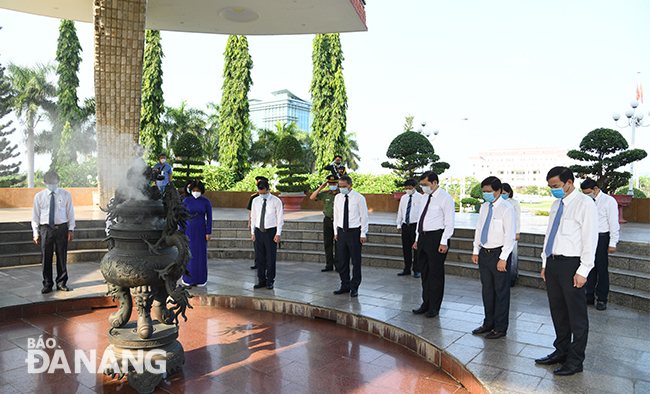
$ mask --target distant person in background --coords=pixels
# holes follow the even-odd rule
[[[283,205],[281,200],[277,197],[271,194],[268,180],[260,180],[257,184],[259,196],[253,199],[251,213],[251,238],[255,245],[256,251],[258,283],[254,285],[254,289],[265,287],[268,289],[273,289],[276,275],[276,265],[277,247],[281,239],[281,235],[283,226]]]
[[[334,161],[324,168],[325,170],[329,171],[338,179],[342,176],[347,174],[347,170],[346,169],[342,164],[342,156],[338,155],[334,156]]]
[[[248,229],[251,230],[251,212],[253,200],[260,194],[258,192],[251,194],[247,207],[248,212],[249,210]],[[252,269],[257,269],[257,256],[255,255],[256,251],[255,245],[253,241],[254,255],[254,264],[249,268]],[[264,180],[268,182],[267,178],[263,176],[257,176],[256,178],[255,176],[256,186],[260,181]]]
[[[518,278],[518,241],[520,238],[521,216],[521,207],[520,202],[513,198],[513,190],[508,183],[503,183],[502,186],[503,190],[502,191],[501,197],[511,204],[515,210],[516,216],[516,231],[514,247],[508,259],[508,263],[510,264],[510,271],[511,275],[510,280],[510,287],[514,287]]]
[[[205,286],[207,282],[207,243],[210,239],[212,230],[212,207],[210,201],[201,195],[205,193],[205,187],[203,183],[197,180],[190,184],[191,195],[183,200],[189,212],[193,217],[189,222],[185,232],[189,239],[190,250],[192,255],[187,268],[191,276],[183,275],[182,282],[186,285]]]
[[[185,184],[181,193],[183,198],[185,198],[191,196],[191,189],[190,187],[193,181],[193,180],[189,179],[191,180],[187,180]]]
[[[411,267],[413,267],[413,276],[420,279],[421,271],[418,262],[418,254],[416,250],[413,254],[413,245],[416,240],[416,231],[420,210],[422,207],[422,202],[423,195],[416,191],[417,182],[412,178],[405,181],[404,185],[407,193],[402,196],[398,207],[396,224],[397,230],[401,234],[404,262],[404,269],[396,275],[401,276],[407,276],[411,274]]]
[[[595,267],[589,274],[586,285],[586,301],[588,305],[594,305],[597,296],[596,310],[605,310],[607,307],[607,300],[609,289],[608,254],[616,252],[616,248],[619,238],[619,232],[620,226],[618,218],[618,204],[614,198],[601,191],[597,182],[592,179],[588,178],[582,182],[581,187],[583,193],[594,199],[598,213],[598,229],[599,235],[595,258]]]
[[[166,162],[166,154],[162,152],[159,156],[159,162],[155,164],[153,170],[158,173],[157,178],[155,182],[157,187],[160,189],[161,193],[164,193],[164,190],[167,184],[172,181],[172,168],[170,164]]]
[[[31,223],[33,231],[33,240],[35,244],[41,246],[43,286],[41,293],[45,294],[51,292],[55,283],[58,291],[67,291],[73,290],[67,287],[68,276],[67,269],[67,253],[68,243],[74,239],[75,219],[71,193],[58,187],[59,181],[59,175],[53,171],[49,171],[44,176],[44,181],[46,188],[35,195],[33,203],[33,214]],[[56,252],[57,277],[53,281],[52,265],[54,252]]]
[[[338,183],[338,178],[333,175],[329,175],[324,183],[315,191],[311,194],[310,199],[314,201],[323,201],[323,212],[324,216],[323,223],[323,235],[326,260],[326,266],[320,272],[332,271],[337,267],[336,244],[334,240],[334,226],[333,222],[334,200],[336,195],[339,194]],[[327,185],[328,190],[324,190]]]

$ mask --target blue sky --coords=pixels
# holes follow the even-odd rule
[[[646,45],[650,32],[650,2],[646,0],[590,1],[549,0],[544,2],[459,0],[454,2],[426,0],[399,2],[387,0],[369,0],[367,6],[368,32],[342,34],[344,72],[349,100],[348,130],[355,132],[361,148],[361,172],[385,173],[380,166],[389,143],[402,129],[405,115],[414,115],[417,123],[426,119],[428,129],[438,128],[441,132],[433,142],[436,152],[452,166],[445,175],[462,176],[463,158],[487,149],[529,147],[560,147],[576,149],[586,133],[598,127],[615,128],[611,115],[615,112],[623,113],[634,98],[638,71],[647,90],[645,103],[641,107],[646,116],[646,124],[650,124],[650,48]],[[189,33],[162,32],[165,104],[176,106],[183,100],[196,107],[220,101],[224,50],[227,36]],[[271,91],[287,88],[301,98],[310,99],[312,36],[250,36],[249,43],[254,65],[251,98],[269,98]],[[0,9],[0,61],[4,66],[10,61],[23,65],[54,60],[59,20]],[[91,24],[77,23],[78,33],[84,51],[80,75],[80,98],[93,96],[93,40]],[[650,151],[650,128],[637,129],[636,146]],[[639,175],[650,174],[650,157],[639,163]],[[50,165],[47,158],[38,158],[37,169]],[[466,116],[467,138],[463,139],[463,120]],[[620,131],[629,139],[629,128]],[[13,139],[19,142],[21,138],[17,131]]]

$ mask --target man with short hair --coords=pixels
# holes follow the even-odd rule
[[[250,231],[251,229],[251,215],[252,203],[254,199],[260,194],[256,192],[251,195],[247,206],[247,210],[249,211],[248,228]],[[252,269],[257,269],[257,258],[255,255],[255,247],[253,242],[254,250],[254,264],[249,268]],[[268,182],[267,178],[263,176],[256,176],[255,178],[256,186],[261,180],[265,180]]]
[[[333,219],[334,211],[334,200],[336,195],[339,194],[338,187],[338,178],[333,175],[329,175],[324,183],[315,191],[311,194],[310,199],[313,201],[323,201],[323,212],[324,216],[323,223],[323,234],[326,262],[326,266],[320,271],[323,272],[333,271],[336,265],[336,256],[335,252],[336,244],[334,240],[334,223]],[[329,190],[323,190],[327,186]]]
[[[251,211],[251,238],[255,245],[257,264],[258,283],[254,285],[254,289],[265,287],[273,290],[276,273],[276,266],[277,244],[280,243],[283,224],[283,208],[282,201],[277,197],[270,193],[270,187],[268,181],[264,180],[260,180],[257,185],[259,196],[253,199]]]
[[[619,232],[620,226],[618,218],[618,204],[615,199],[602,191],[595,180],[588,178],[581,183],[582,192],[594,200],[598,211],[598,230],[599,234],[595,258],[595,268],[590,271],[585,287],[586,289],[586,301],[588,305],[594,305],[595,301],[597,295],[596,310],[605,310],[607,307],[607,300],[609,289],[608,254],[616,252],[616,248],[619,238]]]
[[[486,334],[485,339],[496,339],[506,335],[509,321],[510,287],[510,262],[508,258],[514,247],[516,226],[516,214],[514,208],[501,197],[503,187],[501,181],[496,176],[490,176],[483,180],[481,185],[485,202],[481,205],[473,245],[472,263],[478,264],[482,289],[482,298],[484,305],[485,318],[481,326],[471,332],[475,334]]]
[[[338,181],[340,193],[335,196],[334,207],[334,230],[337,243],[339,263],[338,267],[341,283],[339,290],[334,291],[334,294],[343,294],[349,292],[351,297],[357,297],[361,278],[361,270],[362,246],[365,242],[369,226],[367,205],[365,197],[352,189],[353,181],[349,176],[343,174]],[[353,266],[352,279],[350,279],[350,259]]]
[[[164,190],[167,184],[172,181],[172,168],[170,164],[166,162],[166,153],[159,153],[159,162],[155,164],[153,170],[158,173],[157,178],[155,181],[157,187],[160,189],[161,193],[164,193]]]
[[[419,209],[421,209],[421,200],[423,196],[416,191],[417,182],[412,178],[405,181],[404,185],[406,192],[400,199],[397,214],[397,231],[401,234],[404,262],[404,270],[396,275],[401,276],[407,276],[411,274],[411,265],[413,268],[413,277],[420,278],[420,268],[418,262],[418,254],[413,252],[413,245],[416,239],[416,229],[419,216]]]
[[[423,314],[430,318],[438,316],[444,293],[445,276],[444,265],[448,250],[448,243],[454,231],[455,213],[455,204],[451,195],[439,187],[438,175],[431,171],[421,175],[420,184],[424,193],[423,204],[416,231],[416,240],[412,248],[417,249],[422,281],[422,294],[423,302],[419,308],[412,310],[416,314]]]
[[[74,239],[75,220],[71,194],[67,191],[58,187],[59,181],[59,175],[52,170],[43,175],[46,188],[35,195],[33,205],[33,214],[31,223],[33,231],[33,239],[34,243],[41,246],[43,277],[43,286],[41,293],[45,294],[51,292],[55,283],[59,291],[70,291],[66,284],[68,280],[67,265],[67,251],[68,243]],[[56,252],[57,277],[53,281],[52,265],[54,252]]]
[[[556,334],[556,339],[553,344],[556,350],[547,356],[535,360],[536,363],[546,365],[563,364],[553,372],[561,376],[571,375],[582,371],[588,337],[589,325],[584,287],[590,271],[593,267],[598,235],[598,216],[596,206],[590,197],[575,191],[573,174],[569,168],[559,166],[551,169],[546,176],[552,195],[557,198],[553,203],[550,212],[548,226],[542,251],[542,267],[541,276],[545,280],[551,314]]]

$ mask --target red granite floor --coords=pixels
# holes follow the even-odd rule
[[[468,393],[465,389],[446,373],[405,348],[383,339],[326,321],[251,310],[196,307],[188,312],[188,322],[181,322],[180,340],[185,350],[185,364],[182,371],[166,378],[157,388],[156,393],[388,393]],[[60,313],[4,322],[0,322],[0,394],[7,393],[136,393],[124,379],[117,381],[101,374],[91,373],[84,368],[75,374],[74,361],[75,349],[96,350],[98,363],[107,345],[108,316],[115,308],[81,312]],[[41,336],[52,344],[56,340],[56,349],[62,349],[72,369],[69,374],[60,369],[52,373],[28,374],[26,360],[30,338],[36,340]],[[55,349],[45,351],[52,356]]]

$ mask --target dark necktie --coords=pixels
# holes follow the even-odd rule
[[[481,237],[481,243],[484,247],[487,242],[488,238],[488,233],[491,220],[493,211],[493,204],[489,202],[489,210],[485,221],[483,225]]]
[[[430,193],[427,201],[422,212],[418,225],[419,230],[419,234],[421,234],[424,232],[423,225],[424,223],[424,219],[427,213],[428,209],[432,196]]]
[[[259,226],[261,231],[265,231],[265,218],[267,201],[266,198],[263,202],[261,213],[260,226]]]
[[[406,210],[406,214],[405,221],[407,225],[410,224],[410,215],[412,203],[412,195],[410,195],[409,198]]]
[[[564,204],[562,199],[560,205],[557,212],[552,225],[551,231],[550,231],[545,250],[546,257],[549,257],[552,253],[554,243],[563,211]]]
[[[50,199],[49,216],[49,223],[48,221],[49,226],[53,228],[55,225],[55,193],[51,191],[50,195]]]
[[[349,197],[346,193],[345,198],[344,208],[343,217],[343,230],[348,232],[349,228]]]

